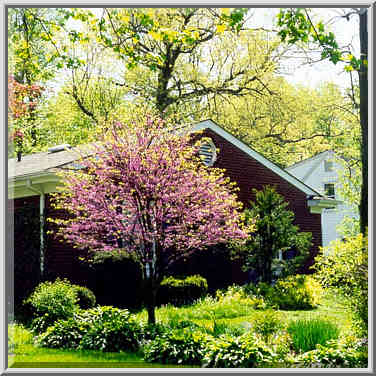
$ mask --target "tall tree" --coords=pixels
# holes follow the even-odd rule
[[[280,261],[283,266],[282,272],[286,275],[295,274],[308,258],[311,245],[312,234],[307,232],[299,232],[299,227],[293,224],[294,217],[294,213],[287,209],[288,203],[284,201],[283,197],[276,191],[275,187],[267,186],[261,191],[254,189],[255,201],[250,203],[250,208],[245,210],[245,219],[247,223],[255,225],[255,229],[249,239],[243,244],[239,246],[235,244],[235,250],[244,260],[244,270],[252,270],[256,272],[261,282],[271,283],[273,278],[273,261],[279,258],[279,252],[282,257],[285,252],[293,248],[296,253],[294,258],[286,262]]]
[[[331,148],[337,151],[350,139],[349,135],[358,129],[356,122],[359,118],[352,112],[352,104],[342,94],[339,88],[333,84],[324,84],[315,89],[291,85],[282,77],[271,76],[268,85],[275,94],[261,98],[249,96],[221,99],[216,100],[216,106],[207,106],[201,109],[203,118],[211,118],[217,121],[233,134],[279,165],[285,167],[323,151]],[[352,137],[351,142],[355,142]]]
[[[345,69],[348,71],[356,70],[358,74],[360,95],[359,98],[359,109],[361,132],[361,145],[362,177],[361,196],[359,208],[360,216],[360,230],[364,235],[368,226],[368,71],[367,67],[368,51],[367,12],[367,8],[351,8],[342,16],[348,19],[355,14],[359,17],[359,28],[360,56],[357,58],[346,49],[341,49],[338,44],[334,34],[325,30],[324,24],[320,22],[316,24],[313,22],[308,9],[297,9],[282,10],[279,14],[277,23],[280,28],[279,34],[283,41],[293,44],[300,42],[308,43],[312,42],[320,46],[322,51],[321,55],[323,59],[327,58],[335,64],[341,61],[347,62]]]
[[[83,159],[80,163],[85,167],[84,172],[64,173],[64,186],[61,193],[56,198],[55,207],[65,209],[71,215],[70,219],[54,220],[59,226],[59,234],[79,247],[101,252],[119,249],[123,249],[133,254],[142,267],[146,288],[148,319],[149,323],[155,323],[155,313],[156,295],[159,285],[169,265],[181,257],[186,257],[206,246],[246,237],[247,232],[241,223],[240,205],[234,190],[234,184],[229,182],[221,170],[206,167],[197,156],[199,146],[192,146],[191,136],[178,134],[161,120],[149,118],[145,124],[135,124],[122,130],[122,125],[117,122],[111,135],[94,149],[95,157]]]

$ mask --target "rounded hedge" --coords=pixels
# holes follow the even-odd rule
[[[181,277],[167,277],[162,280],[159,291],[159,300],[158,298],[160,304],[167,304],[169,303],[177,306],[179,305],[192,304],[196,300],[202,297],[207,294],[208,288],[207,280],[203,277],[199,275],[191,275],[193,276]]]

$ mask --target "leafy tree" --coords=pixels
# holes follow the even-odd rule
[[[359,16],[359,29],[360,55],[357,59],[348,49],[341,49],[336,40],[335,35],[331,32],[327,32],[322,22],[315,24],[312,19],[308,9],[295,8],[297,9],[291,9],[281,10],[278,16],[277,24],[280,28],[279,34],[282,40],[292,44],[299,42],[313,42],[321,48],[321,56],[323,59],[327,58],[335,64],[341,61],[346,63],[345,70],[350,72],[354,70],[358,73],[359,85],[359,111],[361,130],[361,150],[362,172],[361,200],[359,205],[360,219],[360,228],[362,233],[365,234],[368,223],[368,72],[367,63],[368,49],[367,26],[367,8],[350,8],[348,12],[342,16],[348,19],[353,15]]]
[[[187,256],[206,246],[229,241],[231,239],[244,239],[247,235],[247,228],[242,225],[240,212],[241,204],[237,200],[233,184],[224,176],[223,171],[204,166],[197,155],[200,145],[192,146],[190,135],[178,134],[161,120],[149,118],[145,124],[134,124],[130,127],[125,127],[119,122],[115,123],[112,133],[93,149],[95,156],[82,159],[80,163],[85,167],[84,171],[67,172],[63,174],[64,187],[56,197],[54,206],[68,211],[71,219],[57,219],[53,221],[59,225],[58,233],[80,248],[101,252],[116,250],[125,250],[134,255],[141,266],[146,287],[146,304],[148,312],[148,322],[155,323],[156,294],[160,283],[168,268],[175,260]]]
[[[293,224],[294,216],[293,212],[286,209],[288,203],[284,201],[282,196],[276,192],[275,188],[270,186],[265,186],[264,190],[260,191],[254,189],[255,201],[250,203],[251,207],[245,210],[245,222],[248,224],[254,223],[255,229],[250,238],[242,246],[235,246],[236,251],[244,260],[244,270],[253,270],[257,272],[261,282],[271,283],[273,276],[273,261],[279,257],[279,253],[283,253],[291,249],[295,249],[297,255],[292,259],[282,263],[284,275],[295,274],[308,256],[311,245],[312,234],[307,232],[299,232],[299,227]]]

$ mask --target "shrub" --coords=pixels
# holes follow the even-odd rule
[[[321,285],[314,279],[310,276],[306,275],[297,275],[293,276],[290,276],[285,279],[278,280],[274,286],[267,291],[267,298],[272,304],[277,306],[281,309],[291,310],[310,309],[317,307],[323,292]]]
[[[330,340],[337,339],[339,335],[339,331],[338,327],[334,324],[328,321],[320,319],[313,319],[309,320],[298,320],[291,323],[290,324],[287,329],[292,338],[293,346],[296,351],[305,352],[315,349],[317,344],[324,345]]]
[[[78,301],[77,303],[81,309],[87,309],[92,308],[94,307],[96,302],[96,298],[93,292],[89,289],[85,287],[77,285],[73,285]]]
[[[178,306],[179,305],[191,304],[196,300],[202,297],[206,294],[208,290],[208,286],[207,282],[205,278],[198,275],[195,275],[182,278],[167,277],[162,280],[159,291],[159,302],[165,304],[170,303]]]
[[[368,325],[368,236],[359,235],[347,238],[343,241],[338,240],[331,243],[328,247],[324,248],[322,254],[315,258],[315,268],[317,272],[317,277],[324,287],[334,286],[347,297],[355,313],[355,317],[361,325],[362,332],[366,333]]]
[[[205,349],[205,354],[203,360],[203,367],[224,368],[246,368],[261,367],[271,365],[276,358],[276,354],[259,339],[253,334],[248,333],[238,337],[234,337],[226,335],[223,335],[216,339],[213,339],[207,342]]]
[[[34,314],[41,319],[32,323],[32,327],[38,330],[44,330],[58,319],[66,319],[73,316],[73,313],[77,307],[77,298],[73,287],[68,280],[60,280],[59,278],[52,282],[48,281],[42,283],[37,286],[30,296],[25,302],[26,304],[30,303],[34,310]]]
[[[277,312],[273,310],[269,309],[255,315],[253,321],[253,330],[257,333],[263,336],[266,341],[271,335],[275,333],[279,330],[283,328],[283,324],[281,323]]]
[[[156,362],[164,364],[200,365],[202,361],[205,346],[208,336],[200,331],[193,331],[190,329],[180,329],[178,330],[173,330],[168,333],[165,333],[148,342],[143,348],[144,360],[148,362]]]
[[[131,318],[128,310],[115,308],[110,306],[100,306],[84,311],[76,312],[73,317],[67,320],[60,320],[53,326],[48,328],[46,332],[39,336],[37,340],[39,344],[46,347],[59,348],[74,348],[107,351],[134,350],[138,348],[138,344],[141,337],[141,327]]]
[[[299,367],[326,368],[368,368],[368,347],[361,341],[353,342],[351,345],[342,343],[337,341],[329,341],[326,346],[318,345],[316,349],[302,354],[298,356],[296,364]]]

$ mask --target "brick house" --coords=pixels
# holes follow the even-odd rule
[[[55,175],[57,170],[79,168],[77,162],[79,155],[74,148],[69,150],[56,148],[49,151],[24,156],[20,162],[13,159],[8,162],[9,188],[9,208],[15,212],[15,221],[19,224],[15,231],[15,266],[23,259],[26,265],[20,267],[23,283],[15,277],[16,290],[23,291],[29,290],[36,284],[31,282],[37,270],[40,279],[46,278],[67,277],[73,282],[88,286],[104,296],[109,293],[104,286],[117,284],[110,280],[116,274],[106,272],[105,269],[95,272],[78,261],[79,252],[71,245],[63,243],[46,233],[51,226],[42,220],[34,222],[34,247],[30,241],[23,241],[25,229],[33,226],[23,223],[20,213],[28,206],[35,218],[51,217],[57,215],[51,207],[51,193],[55,192],[60,179]],[[191,131],[202,131],[202,137],[209,137],[211,141],[202,147],[203,162],[210,166],[223,168],[232,181],[236,181],[239,188],[238,197],[246,207],[253,198],[252,188],[260,190],[266,185],[275,185],[277,190],[289,203],[289,209],[295,213],[295,223],[299,226],[301,231],[308,231],[313,233],[313,245],[310,258],[305,268],[306,272],[322,244],[321,227],[321,211],[325,208],[336,206],[336,201],[328,198],[316,191],[273,163],[210,120],[206,120],[192,126]],[[205,276],[213,286],[218,287],[231,283],[241,283],[246,281],[249,276],[241,271],[241,265],[230,261],[222,248],[213,252],[201,252],[186,263],[175,266],[177,272],[199,273]],[[140,277],[120,269],[119,283],[123,285],[129,282],[120,281],[127,276],[130,282]],[[24,257],[25,252],[30,252],[31,247],[34,251],[32,256]],[[103,292],[98,292],[102,288]]]

